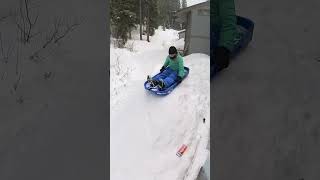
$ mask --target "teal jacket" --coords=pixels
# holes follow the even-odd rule
[[[218,46],[224,47],[228,49],[230,51],[232,51],[234,47],[234,43],[235,39],[239,38],[239,34],[237,28],[236,16],[235,11],[235,5],[234,0],[211,0],[210,4],[211,20],[212,26],[215,30],[216,27],[219,31],[219,42]]]
[[[185,75],[184,68],[184,61],[182,56],[180,55],[176,55],[178,56],[174,59],[170,59],[169,55],[168,57],[167,57],[163,66],[166,68],[166,67],[170,67],[172,70],[177,71],[179,77],[180,75],[181,79]]]

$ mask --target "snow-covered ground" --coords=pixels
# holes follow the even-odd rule
[[[187,179],[194,180],[209,153],[206,147],[209,140],[210,115],[209,106],[210,108],[209,56],[202,54],[193,54],[185,57],[185,66],[190,67],[190,74],[172,93],[164,97],[159,97],[152,94],[144,89],[143,84],[148,74],[152,75],[158,72],[162,65],[167,55],[168,48],[173,45],[183,48],[182,40],[178,40],[178,36],[177,31],[171,30],[163,31],[159,28],[153,37],[151,37],[151,42],[140,41],[137,34],[133,34],[135,40],[130,40],[127,44],[127,49],[122,49],[114,48],[111,44],[110,56],[111,64],[111,77],[110,81],[111,85],[111,97],[110,150],[111,180],[122,180],[126,179],[135,180],[174,180]],[[176,156],[176,152],[182,144],[187,144],[188,148],[185,154],[180,158]],[[203,124],[203,118],[207,119]]]
[[[191,6],[201,3],[206,1],[208,0],[187,0],[187,5],[188,7]]]

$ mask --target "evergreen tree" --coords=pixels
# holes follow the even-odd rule
[[[149,43],[149,36],[152,35],[150,36],[154,35],[155,29],[159,26],[158,15],[159,10],[158,8],[158,4],[157,0],[147,0],[146,3],[146,10],[147,28],[147,40]]]
[[[182,8],[186,8],[187,6],[187,1],[186,0],[182,0]]]
[[[124,46],[128,39],[131,31],[135,26],[137,19],[136,13],[134,12],[135,8],[135,3],[133,3],[137,0],[111,0],[111,24],[112,28],[111,30],[113,37],[117,39],[117,46],[120,47],[124,47]]]
[[[169,19],[169,27],[172,28],[177,28],[178,26],[175,20],[176,19],[175,15],[176,11],[178,11],[179,10],[181,6],[180,5],[180,0],[169,0],[168,7],[169,5],[168,9]]]
[[[159,11],[158,15],[159,23],[161,25],[164,31],[167,26],[169,17],[168,10],[168,0],[158,0],[158,10],[159,8],[158,13]]]

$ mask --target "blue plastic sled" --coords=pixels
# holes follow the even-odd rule
[[[239,16],[237,16],[237,27],[241,36],[241,39],[235,44],[235,48],[233,50],[230,55],[232,60],[234,58],[242,51],[240,50],[242,50],[246,48],[252,39],[253,35],[254,27],[254,22],[247,18]],[[217,74],[218,73],[214,67],[212,65],[211,67],[211,72],[210,74],[211,78]],[[211,46],[214,47],[217,45],[217,40],[211,39]],[[211,56],[213,57],[212,53]],[[213,61],[213,59],[210,60]]]
[[[152,88],[150,87],[150,83],[148,83],[147,80],[144,84],[145,89],[157,95],[163,96],[166,95],[170,94],[177,85],[178,87],[178,83],[176,82],[169,87],[166,87],[166,88],[162,90],[158,90],[157,88]],[[182,80],[183,80],[187,77],[189,73],[189,69],[188,67],[184,67],[185,73],[185,75]],[[160,74],[159,72],[157,75]]]
[[[246,47],[247,47],[251,40],[252,40],[254,28],[254,22],[247,18],[239,16],[237,16],[237,23],[241,36],[240,42],[236,44],[235,48],[231,54],[231,58],[232,58],[239,54],[240,51]],[[243,29],[245,30],[240,30]]]

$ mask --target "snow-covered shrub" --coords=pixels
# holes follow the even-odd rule
[[[135,41],[130,41],[126,43],[125,48],[127,48],[130,52],[134,52],[135,51],[134,47],[135,43]]]

